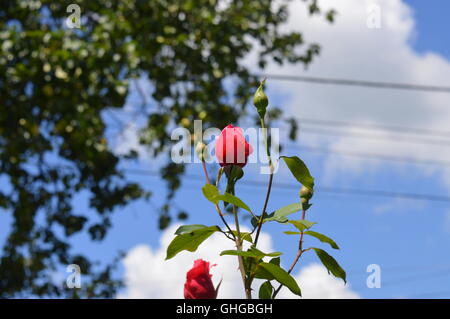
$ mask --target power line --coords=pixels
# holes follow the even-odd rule
[[[349,132],[337,130],[330,129],[314,128],[304,128],[300,130],[300,133],[314,134],[334,136],[338,135],[341,136],[348,136],[354,138],[361,138],[383,140],[388,140],[392,142],[399,142],[401,141],[416,144],[432,145],[445,146],[450,146],[450,141],[429,139],[409,137],[407,136],[397,136],[394,138],[390,136],[384,136],[373,134],[358,133],[357,135],[353,132]]]
[[[345,194],[363,196],[399,198],[414,200],[420,200],[450,203],[450,197],[441,195],[424,194],[378,190],[366,190],[350,188],[337,188],[326,186],[315,187],[316,193],[324,193]],[[161,177],[158,172],[142,169],[126,169],[123,171],[133,174],[146,175],[156,177]],[[284,183],[276,183],[272,185],[273,188],[288,189],[298,189],[299,185]],[[239,183],[245,186],[266,187],[260,181],[252,180],[246,180]],[[187,179],[196,180],[200,181],[205,179],[202,176],[185,174],[184,177]]]
[[[347,126],[358,129],[371,130],[382,129],[388,131],[400,133],[410,133],[416,135],[426,135],[450,138],[450,131],[436,130],[421,128],[415,128],[399,126],[394,126],[378,124],[356,124],[350,122],[330,120],[293,117],[298,120],[300,125],[315,126],[337,126],[345,128]],[[321,128],[304,128],[300,127],[300,129],[309,133],[327,135],[335,135],[336,131],[340,135],[348,135],[355,136],[354,132],[345,132],[333,130],[331,131]],[[442,140],[434,141],[436,140],[425,139],[417,140],[416,137],[407,136],[405,137],[400,137],[401,140],[413,143],[425,144],[448,145],[446,141]],[[392,140],[391,137],[363,133],[357,136],[359,138],[363,138],[380,139],[384,140],[388,139]],[[114,120],[123,130],[124,123],[108,109],[108,112]],[[133,118],[136,118],[137,113],[133,113]]]
[[[311,146],[301,146],[290,143],[285,145],[292,149],[304,150],[310,152],[324,153],[327,154],[334,154],[342,156],[346,156],[379,160],[383,160],[401,162],[411,164],[419,164],[439,166],[450,166],[450,161],[446,161],[427,159],[418,159],[410,157],[398,157],[389,155],[370,153],[349,151],[347,150],[336,150],[324,148],[315,147]]]
[[[356,80],[352,79],[332,78],[317,77],[307,76],[297,76],[274,74],[255,74],[255,76],[277,80],[287,81],[302,82],[314,83],[321,84],[342,85],[347,86],[357,86],[373,88],[396,89],[409,90],[422,91],[439,92],[450,93],[450,87],[429,85],[424,85],[405,83],[382,82],[374,81]]]
[[[418,164],[438,166],[450,166],[450,161],[446,161],[429,159],[418,159],[410,157],[399,157],[390,155],[371,153],[357,152],[345,150],[335,150],[323,148],[308,146],[301,146],[291,143],[285,144],[288,148],[292,148],[300,150],[304,150],[309,152],[313,152],[327,154],[335,154],[337,155],[371,159],[378,160],[383,160],[401,162],[405,163]],[[450,145],[450,140],[448,144],[443,144],[443,141],[432,141],[427,140],[423,141],[419,141],[427,144],[432,143],[438,142],[438,145]],[[409,142],[416,142],[416,140],[412,140]],[[311,132],[316,133],[316,130]],[[380,137],[378,136],[370,136],[373,137]]]
[[[329,126],[334,126],[347,127],[366,129],[373,130],[379,129],[396,132],[417,134],[418,135],[428,135],[444,137],[450,137],[450,131],[436,130],[429,129],[423,128],[415,128],[400,126],[389,125],[370,123],[357,123],[342,121],[332,120],[316,119],[300,117],[295,117],[295,119],[299,121],[300,125],[305,124]]]
[[[299,133],[324,135],[331,136],[347,136],[353,138],[365,139],[386,140],[397,142],[401,141],[416,144],[427,145],[450,146],[450,140],[446,141],[444,140],[425,138],[419,138],[411,136],[398,136],[394,138],[390,136],[386,136],[374,134],[366,133],[358,133],[357,135],[353,132],[343,131],[338,129],[318,128],[310,128],[300,128]],[[119,129],[118,127],[119,132],[123,132],[125,125],[122,121]],[[290,129],[287,127],[283,127],[280,129],[286,130]],[[114,120],[119,123],[117,117],[115,117]]]

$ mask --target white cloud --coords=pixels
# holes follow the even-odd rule
[[[113,142],[115,143],[113,150],[117,155],[127,155],[130,151],[134,151],[138,153],[140,158],[145,159],[149,158],[147,150],[144,146],[140,144],[139,139],[139,130],[134,122],[126,123],[124,127],[120,129]]]
[[[298,275],[294,276],[297,281],[300,285],[302,292],[302,297],[306,299],[315,299],[319,298],[326,299],[350,299],[359,298],[358,294],[353,291],[340,280],[328,274],[325,268],[321,264],[314,263],[303,268]],[[295,298],[295,295],[291,293],[288,289],[284,288],[279,292],[279,298]]]
[[[236,258],[232,256],[219,256],[220,250],[233,249],[233,243],[220,234],[214,235],[200,246],[198,250],[194,253],[184,251],[168,261],[164,260],[167,247],[172,239],[176,226],[172,226],[162,234],[159,248],[154,250],[147,245],[139,245],[130,250],[124,259],[126,292],[118,297],[123,298],[183,298],[183,289],[187,271],[192,267],[194,260],[201,258],[217,265],[212,267],[213,281],[216,286],[222,278],[222,282],[219,292],[218,298],[243,298],[244,295]],[[323,267],[316,264],[308,265],[297,277],[305,298],[354,298],[358,295],[351,291],[348,286],[344,286],[340,281],[327,274]],[[273,251],[271,238],[267,233],[261,233],[259,247],[263,251]],[[280,298],[295,298],[286,288],[280,291]],[[257,295],[259,284],[256,282],[254,295]]]
[[[335,24],[330,25],[318,17],[309,18],[302,2],[292,2],[290,8],[290,22],[287,29],[303,31],[306,40],[321,43],[322,53],[306,71],[302,65],[279,68],[272,64],[267,73],[343,78],[391,82],[437,85],[448,82],[450,74],[450,62],[434,52],[419,54],[412,49],[411,44],[416,35],[413,10],[400,0],[363,1],[359,0],[324,0],[319,3],[325,8],[335,8],[338,13]],[[354,127],[345,129],[346,135],[319,136],[303,133],[300,123],[300,143],[339,150],[421,159],[439,159],[450,158],[450,149],[430,143],[415,144],[407,141],[403,137],[420,140],[426,137],[415,134],[402,134],[386,130],[368,131],[362,132],[358,124],[377,124],[437,130],[445,130],[450,120],[450,95],[442,93],[312,84],[299,82],[273,81],[268,80],[269,88],[278,95],[290,96],[285,109],[291,114],[299,117],[342,121],[354,123]],[[414,170],[400,162],[385,161],[330,155],[325,157],[324,178],[320,182],[329,184],[362,176],[368,181],[376,178],[381,170],[387,167],[395,168],[399,177],[432,178],[450,187],[450,174],[446,167],[417,165]],[[376,3],[381,7],[382,28],[370,29],[366,27],[367,9],[370,3]],[[376,134],[384,138],[359,138],[365,134]],[[331,126],[331,131],[340,128]]]
[[[289,75],[302,75],[406,83],[438,85],[446,83],[450,74],[450,62],[434,52],[416,53],[410,44],[417,36],[413,10],[401,0],[321,0],[320,5],[323,9],[336,8],[337,14],[334,25],[317,16],[309,17],[303,1],[292,1],[289,8],[290,20],[284,29],[302,32],[307,42],[318,42],[322,47],[321,55],[305,70],[302,65],[280,67],[271,63],[265,72]],[[381,130],[376,133],[385,139],[359,138],[366,133],[357,128],[359,124],[378,124],[441,130],[445,130],[450,120],[450,95],[442,93],[312,84],[299,82],[273,81],[269,79],[268,86],[278,96],[290,97],[285,106],[287,112],[300,117],[351,122],[356,125],[346,130],[347,136],[336,135],[325,137],[308,134],[300,129],[300,143],[318,146],[326,146],[336,150],[381,154],[420,159],[432,159],[436,153],[441,158],[450,158],[450,149],[428,143],[418,144],[408,142],[389,130]],[[332,155],[326,157],[323,182],[329,184],[346,177],[347,182],[353,182],[352,178],[364,175],[368,179],[378,176],[379,171],[387,166],[396,168],[400,177],[412,176],[402,163]],[[144,148],[138,144],[137,125],[128,127],[117,143],[116,152],[122,153],[135,148],[144,155]],[[427,179],[434,178],[442,182],[450,188],[450,173],[436,166],[418,165],[413,174]],[[372,3],[378,4],[381,10],[381,29],[371,29],[367,27],[368,9]],[[256,49],[243,62],[256,71]],[[144,91],[152,91],[148,81],[141,80]],[[137,92],[132,91],[131,102],[140,98]],[[424,139],[417,135],[407,135],[411,138]]]

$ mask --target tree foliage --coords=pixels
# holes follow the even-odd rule
[[[263,69],[271,59],[277,63],[310,63],[319,50],[318,44],[306,44],[300,32],[282,33],[280,28],[288,19],[287,4],[272,0],[223,1],[219,0],[126,0],[122,1],[98,0],[76,1],[81,9],[81,29],[68,29],[65,24],[68,15],[66,2],[50,0],[32,1],[12,0],[2,2],[0,16],[0,207],[11,216],[10,232],[6,236],[0,261],[0,297],[27,296],[57,296],[106,297],[114,295],[119,283],[111,277],[112,265],[100,270],[91,260],[74,251],[69,238],[75,234],[88,233],[92,240],[102,241],[111,225],[110,217],[113,211],[135,199],[150,196],[141,185],[128,182],[117,166],[123,158],[112,152],[105,137],[106,124],[102,116],[106,109],[123,107],[132,79],[143,77],[148,79],[152,87],[152,99],[143,105],[142,111],[148,118],[141,140],[155,156],[167,152],[170,145],[170,128],[181,125],[191,129],[194,119],[202,119],[205,126],[222,127],[246,114],[246,106],[254,90],[256,79],[241,62],[252,50],[257,49],[257,63]],[[52,279],[52,273],[69,264],[78,264],[89,277],[89,284],[74,294]],[[161,173],[168,183],[168,201],[180,185],[183,166],[168,162]],[[304,1],[311,14],[322,14],[332,22],[334,12],[320,12],[316,1]],[[88,201],[90,212],[77,211],[73,201],[82,193]],[[164,216],[168,219],[170,206],[166,205]],[[225,85],[225,79],[232,79],[232,87]]]

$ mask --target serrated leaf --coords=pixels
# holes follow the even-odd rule
[[[190,225],[187,225],[181,226],[176,230],[175,235],[180,235],[182,234],[191,232],[198,229],[206,228],[207,226],[199,224],[194,224]]]
[[[271,299],[272,294],[273,290],[273,286],[271,285],[270,281],[266,281],[260,286],[259,293],[259,299]]]
[[[170,259],[180,252],[184,250],[191,251],[189,252],[194,252],[202,242],[212,235],[214,232],[221,231],[218,226],[212,226],[204,228],[195,230],[185,234],[177,235],[172,241],[169,245],[167,249],[166,260]]]
[[[310,228],[315,224],[316,224],[315,222],[311,222],[306,220],[290,220],[292,221],[288,221],[288,223],[293,224],[296,228],[302,232],[303,231]]]
[[[302,205],[299,201],[298,203],[294,203],[283,207],[277,210],[267,218],[262,221],[265,222],[274,220],[283,223],[287,221],[286,215],[287,216],[298,211],[302,211]]]
[[[312,236],[318,239],[322,242],[327,243],[333,248],[335,249],[339,249],[338,245],[330,238],[325,235],[322,234],[314,231],[305,231],[304,234]]]
[[[314,186],[314,179],[311,175],[306,165],[301,159],[296,156],[289,157],[285,156],[281,156],[280,158],[282,158],[295,178],[304,186],[310,189],[311,190],[313,190]]]
[[[335,277],[340,278],[346,283],[346,273],[340,266],[335,259],[331,256],[325,251],[321,249],[317,248],[313,248],[319,258],[324,266],[326,267],[329,273],[331,272]]]
[[[283,269],[275,264],[262,262],[257,266],[264,269],[273,276],[275,280],[276,280],[281,284],[285,286],[295,294],[301,296],[301,291],[297,283],[293,277]]]

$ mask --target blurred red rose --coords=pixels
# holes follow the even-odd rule
[[[248,143],[243,135],[242,128],[238,127],[234,127],[230,124],[223,129],[216,143],[215,149],[215,153],[219,163],[222,167],[229,165],[236,165],[242,167],[246,165],[248,156],[253,152],[252,146]]]
[[[187,272],[187,278],[186,282],[184,286],[184,295],[185,299],[216,299],[219,286],[215,290],[211,279],[212,275],[209,273],[210,269],[209,262],[199,259],[194,261],[194,265],[192,269]]]

